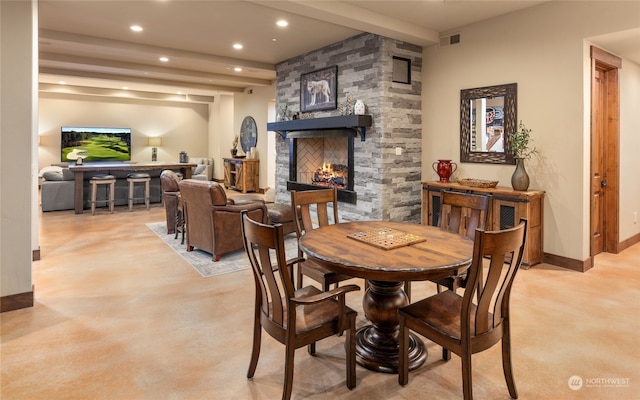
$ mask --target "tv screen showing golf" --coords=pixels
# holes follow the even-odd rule
[[[131,128],[92,127],[64,126],[61,129],[61,162],[76,162],[80,157],[84,161],[90,162],[105,161],[129,161],[131,158]]]

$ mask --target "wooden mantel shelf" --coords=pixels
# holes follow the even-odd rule
[[[372,119],[371,115],[349,115],[343,116],[290,120],[286,121],[272,122],[267,124],[267,130],[278,132],[285,138],[289,137],[293,138],[310,137],[343,136],[355,136],[360,133],[362,142],[366,137],[366,128],[372,126]]]

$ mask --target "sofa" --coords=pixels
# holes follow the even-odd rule
[[[189,162],[192,163],[198,164],[192,171],[192,179],[211,181],[213,180],[214,167],[213,158],[201,157],[189,157]]]
[[[53,211],[74,209],[74,174],[66,168],[54,166],[50,166],[42,169],[39,174],[41,193],[41,201],[42,211]]]

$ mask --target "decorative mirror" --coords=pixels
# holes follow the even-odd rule
[[[248,153],[251,149],[251,148],[256,146],[257,140],[257,126],[255,121],[253,117],[247,115],[244,119],[241,125],[240,134],[240,141],[242,149],[244,153]]]
[[[516,131],[517,125],[517,83],[461,90],[460,101],[460,158],[461,162],[491,163],[500,164],[516,164],[511,149],[510,134]]]

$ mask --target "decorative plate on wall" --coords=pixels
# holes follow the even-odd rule
[[[248,153],[252,147],[256,147],[257,139],[257,126],[255,120],[251,116],[247,116],[243,120],[240,131],[240,141],[243,152]]]

